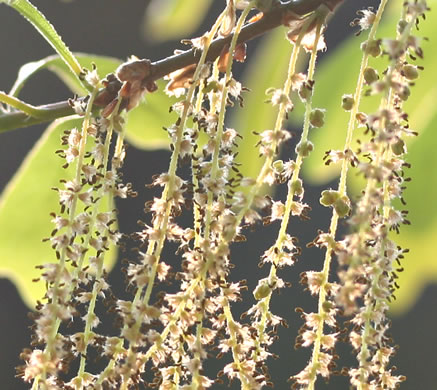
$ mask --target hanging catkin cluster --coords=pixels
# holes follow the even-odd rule
[[[311,130],[324,126],[325,109],[313,107],[312,96],[317,93],[316,59],[319,51],[326,49],[323,37],[326,19],[338,1],[325,1],[312,13],[300,17],[290,11],[283,17],[290,46],[290,63],[281,88],[267,89],[267,102],[276,113],[276,121],[259,134],[257,146],[262,165],[255,178],[243,176],[236,158],[242,139],[238,129],[225,127],[229,108],[242,106],[247,89],[233,77],[233,63],[246,60],[246,46],[237,40],[252,8],[266,12],[277,3],[270,1],[227,1],[223,12],[204,36],[188,41],[201,55],[198,63],[169,74],[166,92],[180,98],[169,110],[177,114],[176,122],[166,128],[172,151],[168,171],[156,175],[149,185],[162,190],[161,195],[147,202],[145,209],[151,220],[131,237],[139,250],[126,261],[125,274],[132,300],[115,298],[109,290],[104,265],[105,253],[121,243],[121,233],[117,230],[113,198],[135,196],[131,186],[122,182],[120,172],[125,154],[123,139],[125,112],[136,106],[144,93],[156,90],[155,82],[143,82],[150,73],[150,61],[132,59],[102,81],[93,69],[85,78],[95,88],[88,99],[70,102],[83,121],[81,129],[66,130],[58,153],[67,168],[76,167],[72,178],[64,180],[58,189],[60,210],[52,215],[55,228],[48,239],[59,262],[41,265],[42,279],[47,283],[47,292],[35,315],[34,350],[26,350],[21,375],[37,389],[204,389],[227,381],[238,381],[243,389],[260,389],[273,384],[268,368],[274,356],[270,347],[277,339],[277,328],[288,323],[270,310],[274,292],[291,285],[279,275],[283,267],[292,266],[301,254],[297,238],[287,233],[294,216],[305,221],[312,213],[305,201],[301,168],[312,151]],[[303,272],[301,281],[318,300],[317,312],[307,312],[298,307],[304,322],[296,340],[296,347],[312,347],[311,358],[305,368],[290,367],[291,380],[295,388],[314,389],[318,378],[340,373],[336,366],[335,344],[346,341],[355,349],[358,365],[342,370],[355,389],[394,389],[406,378],[395,374],[388,361],[396,350],[387,334],[389,323],[387,316],[388,305],[397,288],[396,275],[406,249],[398,247],[392,237],[407,220],[407,212],[396,207],[407,183],[406,138],[417,134],[410,130],[403,106],[421,69],[414,61],[422,56],[420,40],[412,34],[428,9],[424,0],[406,1],[393,39],[376,39],[377,29],[388,0],[382,0],[378,10],[364,10],[353,24],[371,32],[362,46],[363,58],[355,94],[343,96],[342,107],[351,114],[343,150],[326,151],[325,163],[342,165],[338,188],[323,191],[319,202],[333,211],[329,229],[308,244],[326,252],[322,269]],[[269,269],[253,290],[254,303],[240,319],[234,317],[232,304],[245,298],[246,281],[232,282],[231,244],[244,245],[246,228],[278,223],[279,227],[274,242],[266,242],[261,260],[247,259],[247,267],[259,265]],[[294,159],[280,160],[280,150],[290,144],[291,133],[287,128],[287,120],[298,100],[305,108],[302,131],[294,151]],[[96,306],[101,299],[117,317],[117,333],[112,336],[99,334]],[[356,169],[366,182],[359,196],[353,196],[345,189],[348,169]],[[379,109],[372,113],[360,112],[360,98],[368,93],[380,97]],[[207,60],[212,40],[232,35],[230,42],[215,60]],[[168,242],[176,248],[180,266],[171,268],[162,255]],[[206,372],[207,360],[228,356],[220,371],[212,375]],[[104,364],[100,372],[88,372],[90,350],[98,354]],[[387,60],[385,70],[379,72],[371,66],[371,58],[381,56]],[[286,201],[276,200],[273,190],[281,185],[287,188]],[[83,331],[69,332],[65,324],[76,322],[82,318]],[[347,235],[340,238],[336,228],[342,218],[349,227]],[[110,85],[118,85],[117,98],[106,101],[106,93]],[[308,63],[305,71],[297,71],[298,60],[305,55]],[[352,147],[352,132],[360,132],[359,148]],[[99,115],[93,109],[94,100],[105,106]],[[191,226],[180,223],[185,215],[191,215]],[[172,292],[158,292],[171,282]],[[348,329],[342,329],[345,316]]]

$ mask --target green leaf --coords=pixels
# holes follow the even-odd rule
[[[71,117],[59,120],[50,125],[28,155],[2,194],[0,200],[0,275],[9,277],[16,285],[25,303],[31,307],[35,304],[36,300],[41,298],[45,292],[45,286],[43,282],[32,283],[31,280],[40,277],[40,270],[35,269],[35,266],[56,261],[55,253],[47,242],[43,243],[41,238],[48,237],[53,229],[50,213],[59,210],[59,204],[58,193],[50,189],[59,186],[60,179],[72,179],[74,166],[66,170],[61,167],[63,161],[54,152],[60,148],[60,137],[66,129],[81,126],[81,119]],[[111,248],[105,255],[106,269],[111,269],[116,259],[116,248]]]
[[[410,146],[407,154],[406,159],[411,165],[411,168],[405,170],[405,175],[414,179],[408,184],[404,196],[407,203],[407,209],[411,211],[408,218],[412,223],[412,230],[410,234],[419,236],[430,229],[437,225],[437,175],[436,171],[437,165],[437,138],[435,130],[435,123],[437,123],[437,114],[434,110],[434,116],[430,118],[430,122],[426,128],[420,128],[418,139]],[[433,88],[434,92],[433,101],[437,101],[437,88]]]
[[[420,295],[428,284],[435,283],[437,279],[437,263],[435,260],[435,255],[437,248],[436,242],[437,232],[437,224],[435,224],[420,236],[408,234],[409,228],[404,229],[405,231],[399,237],[395,237],[396,242],[403,248],[407,248],[411,250],[405,257],[402,263],[404,271],[397,273],[398,277],[396,281],[400,288],[395,292],[396,300],[392,301],[390,308],[393,314],[401,314],[410,309],[420,297]]]
[[[292,45],[286,40],[284,30],[282,29],[277,29],[265,37],[248,64],[247,71],[242,84],[252,90],[244,95],[244,108],[240,108],[233,113],[231,123],[231,127],[235,128],[244,138],[240,141],[239,154],[236,160],[243,164],[240,168],[241,173],[245,176],[255,178],[258,174],[263,163],[263,159],[259,157],[259,150],[255,146],[259,139],[259,137],[253,134],[253,131],[260,132],[274,127],[275,121],[277,114],[277,109],[270,104],[263,103],[267,98],[265,91],[269,88],[279,88],[283,86],[287,72],[287,68],[292,49]],[[272,66],[272,58],[274,58],[274,66]]]
[[[416,300],[426,284],[437,281],[437,263],[434,258],[437,251],[437,208],[437,174],[435,169],[437,165],[437,137],[435,131],[435,124],[437,120],[437,113],[434,109],[433,116],[428,116],[428,126],[420,132],[419,137],[409,149],[406,160],[411,164],[411,169],[406,169],[406,175],[414,178],[408,185],[404,195],[407,204],[405,208],[410,211],[407,219],[411,221],[411,226],[402,226],[400,232],[394,239],[402,248],[407,248],[411,251],[406,255],[402,265],[406,271],[399,273],[397,283],[402,287],[396,292],[397,300],[393,301],[391,307],[394,312],[401,312],[409,308]],[[427,97],[437,102],[437,88],[433,87],[434,95]]]
[[[161,40],[161,41],[190,36],[199,26],[202,21],[212,1],[210,0],[154,0],[148,7],[144,19],[144,34],[147,39]]]
[[[38,9],[27,0],[14,0],[6,3],[15,9],[31,23],[39,33],[43,36],[59,55],[68,67],[79,83],[83,85],[85,89],[86,85],[79,79],[82,69],[77,60],[62,40],[52,25]]]
[[[87,94],[87,90],[78,82],[77,78],[72,75],[64,61],[57,55],[52,55],[37,61],[31,62],[24,65],[20,68],[17,78],[9,94],[13,96],[18,96],[18,95],[25,84],[31,77],[43,69],[48,69],[53,72],[69,87],[72,92],[80,95]],[[91,69],[93,63],[97,66],[97,70],[100,77],[103,78],[106,74],[114,72],[117,67],[121,64],[122,60],[112,57],[81,53],[74,53],[82,68]]]
[[[170,126],[173,122],[169,113],[169,108],[177,99],[171,98],[164,93],[164,81],[157,82],[159,89],[153,93],[146,95],[146,99],[136,108],[129,113],[126,130],[126,137],[128,141],[138,148],[147,150],[151,150],[163,148],[169,148],[170,142],[167,132],[163,130],[163,126]]]

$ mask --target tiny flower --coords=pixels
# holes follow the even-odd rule
[[[90,85],[97,88],[100,82],[100,78],[97,71],[95,64],[93,64],[92,70],[88,71],[86,71],[85,78],[85,79]]]
[[[278,201],[274,202],[273,202],[272,206],[271,217],[271,221],[277,220],[281,220],[283,217],[285,210],[285,206],[282,202]]]
[[[273,106],[280,105],[288,112],[292,111],[294,105],[293,104],[290,98],[287,94],[284,93],[282,89],[268,89],[265,94],[271,94],[271,96],[270,100]]]
[[[358,35],[363,31],[364,31],[370,28],[373,24],[375,20],[376,16],[372,8],[368,8],[368,9],[361,10],[356,13],[361,17],[355,19],[351,22],[351,26],[360,26],[360,31],[356,34]]]

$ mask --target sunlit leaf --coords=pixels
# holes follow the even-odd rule
[[[411,222],[411,226],[402,226],[400,235],[394,238],[399,245],[410,250],[402,264],[406,271],[400,273],[397,282],[401,287],[396,293],[397,299],[392,303],[392,307],[395,312],[400,312],[413,304],[427,283],[437,280],[437,265],[435,253],[437,253],[437,244],[436,240],[437,234],[437,174],[435,168],[437,164],[437,137],[435,133],[435,124],[437,120],[437,114],[434,109],[434,115],[430,119],[427,127],[422,129],[416,142],[409,148],[408,161],[412,165],[411,169],[406,170],[406,174],[414,179],[408,185],[404,196],[408,205],[403,207],[410,211],[407,219]],[[437,98],[437,92],[434,96],[434,102]],[[436,93],[437,89],[433,88]]]
[[[410,211],[408,218],[412,222],[413,234],[418,236],[436,225],[437,221],[437,173],[435,169],[437,166],[437,155],[436,151],[437,145],[437,137],[435,124],[437,120],[437,116],[434,109],[434,115],[431,119],[426,128],[420,128],[420,134],[417,140],[410,146],[406,160],[411,164],[411,168],[405,170],[406,176],[414,178],[407,186],[405,193],[405,198],[407,202],[407,207]],[[437,88],[434,88],[434,102],[437,98]]]
[[[145,16],[143,26],[146,39],[162,40],[166,40],[184,37],[188,37],[198,28],[211,4],[212,0],[153,0],[148,7]]]
[[[437,248],[436,242],[437,232],[437,224],[435,224],[420,236],[415,235],[403,234],[395,240],[404,248],[410,248],[410,253],[406,255],[405,259],[402,264],[404,271],[397,273],[398,277],[396,281],[400,287],[395,293],[396,298],[390,305],[391,309],[394,314],[400,314],[406,311],[412,307],[420,297],[420,295],[429,283],[434,283],[437,279],[437,263],[435,260],[435,255]]]
[[[31,284],[31,280],[40,277],[40,270],[35,269],[35,266],[56,261],[55,253],[47,242],[43,243],[42,238],[50,236],[53,226],[49,213],[59,211],[59,204],[58,193],[50,189],[60,185],[60,179],[71,179],[73,175],[73,166],[66,170],[62,168],[63,161],[54,152],[60,148],[60,138],[64,131],[81,125],[81,120],[69,117],[55,122],[48,128],[29,154],[4,191],[0,199],[0,275],[9,277],[13,280],[26,304],[33,306],[37,299],[41,299],[45,291],[45,285],[41,282]],[[116,248],[111,248],[105,255],[106,269],[111,269],[116,259]]]
[[[10,92],[10,95],[17,96],[27,81],[34,75],[43,69],[48,69],[58,75],[71,90],[74,93],[81,95],[87,94],[86,90],[71,73],[66,65],[58,55],[52,55],[37,61],[31,62],[26,64],[21,67],[18,73],[18,76]],[[107,74],[115,71],[115,70],[122,61],[113,57],[103,56],[81,53],[74,53],[81,66],[87,69],[91,69],[93,63],[97,66],[97,70],[100,77],[102,78]]]

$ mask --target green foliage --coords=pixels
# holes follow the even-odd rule
[[[175,1],[169,0],[154,0],[147,10],[144,23],[144,34],[147,39],[158,40],[167,40],[191,35],[196,29],[202,21],[206,12],[211,4],[211,0],[179,0]]]
[[[59,55],[52,55],[37,61],[27,63],[20,68],[17,78],[9,94],[17,97],[25,84],[30,78],[43,69],[47,69],[55,73],[70,89],[74,93],[82,95],[82,94],[87,93],[87,91],[75,76],[70,72],[68,67]],[[82,53],[75,53],[74,55],[80,64],[81,68],[91,69],[93,64],[97,65],[97,70],[100,77],[103,78],[106,74],[114,72],[117,66],[121,64],[121,60],[111,57],[94,55]]]

